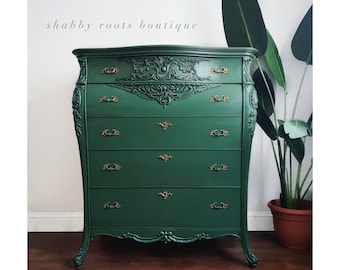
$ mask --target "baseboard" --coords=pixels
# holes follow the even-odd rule
[[[83,212],[29,212],[27,216],[28,216],[28,232],[77,232],[83,230]],[[273,231],[272,215],[271,215],[270,211],[249,211],[248,214],[248,231]]]

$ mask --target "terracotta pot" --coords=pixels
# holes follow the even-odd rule
[[[273,217],[274,228],[277,236],[282,245],[289,248],[296,249],[307,249],[311,246],[312,224],[312,205],[311,201],[303,201],[303,210],[289,209],[280,207],[280,199],[276,199],[268,202],[268,206],[271,210]]]

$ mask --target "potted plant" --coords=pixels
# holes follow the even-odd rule
[[[312,111],[309,119],[297,119],[296,113],[303,82],[308,68],[312,63],[312,6],[308,11],[298,27],[291,44],[292,52],[296,59],[305,62],[305,69],[296,93],[292,90],[288,93],[286,85],[285,74],[277,47],[264,23],[259,5],[256,0],[230,0],[222,2],[224,29],[229,46],[241,47],[250,46],[258,49],[258,55],[255,61],[257,68],[253,75],[254,84],[258,94],[257,122],[271,141],[275,162],[281,189],[280,198],[268,201],[268,206],[273,214],[274,228],[281,243],[287,247],[299,249],[309,248],[311,240],[311,234],[312,206],[311,201],[305,200],[306,196],[312,185],[311,173],[313,164],[311,160],[305,160],[305,143],[312,135]],[[282,89],[284,93],[280,112],[277,108],[278,102],[275,94],[277,88]],[[287,104],[287,96],[295,94],[294,104]],[[286,111],[289,106],[293,108],[291,112]],[[302,218],[298,224],[292,223]],[[301,237],[300,243],[295,242]],[[263,67],[268,67],[268,73]],[[306,168],[305,163],[309,163]]]

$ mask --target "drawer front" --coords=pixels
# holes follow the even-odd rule
[[[170,227],[215,227],[236,228],[240,227],[240,189],[196,189],[164,188],[136,189],[91,189],[90,194],[91,205],[90,208],[90,227],[159,227],[163,226]]]
[[[195,82],[200,81],[222,83],[242,83],[242,58],[238,57],[232,58],[211,58],[163,56],[147,56],[149,57],[113,58],[88,58],[88,83],[112,83],[160,81],[163,82]]]
[[[163,118],[88,118],[88,146],[90,150],[96,150],[101,149],[106,150],[113,149],[136,148],[213,148],[217,149],[234,148],[240,148],[241,144],[241,117],[217,118],[177,118],[165,117]]]
[[[212,88],[189,96],[183,95],[182,98],[178,97],[178,100],[171,100],[168,104],[164,104],[166,98],[174,93],[168,93],[163,89],[152,92],[153,97],[140,97],[138,94],[129,92],[118,88],[114,85],[110,86],[103,84],[91,84],[87,86],[87,114],[89,117],[122,116],[177,116],[199,115],[210,116],[220,115],[223,116],[240,116],[242,113],[242,86],[238,84],[232,85],[211,85]],[[158,97],[161,92],[165,96]]]
[[[128,186],[224,186],[240,186],[241,162],[241,151],[183,151],[179,150],[175,151],[167,150],[161,151],[90,151],[89,160],[90,187],[94,187],[105,186],[109,187]]]

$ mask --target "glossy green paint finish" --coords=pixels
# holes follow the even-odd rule
[[[257,98],[249,72],[250,64],[256,50],[248,48],[206,48],[182,46],[143,46],[137,47],[102,49],[79,49],[72,52],[78,57],[80,73],[73,96],[73,111],[82,167],[84,199],[84,233],[81,247],[74,259],[75,267],[81,267],[89,247],[90,239],[99,234],[105,234],[120,238],[130,238],[145,243],[157,241],[187,243],[201,239],[210,239],[226,235],[233,235],[240,238],[245,255],[251,267],[255,267],[257,260],[249,246],[247,226],[247,192],[250,148],[256,121]],[[172,124],[164,129],[158,123],[166,122]]]
[[[187,117],[175,118],[171,117],[155,118],[88,118],[88,149],[101,150],[132,148],[146,149],[151,148],[161,149],[165,148],[213,148],[217,150],[222,149],[237,148],[241,148],[241,117],[222,117],[216,118],[204,117]],[[164,130],[160,125],[170,125]]]
[[[126,116],[136,116],[140,117],[145,116],[212,116],[241,116],[242,112],[242,107],[238,105],[242,103],[242,84],[214,84],[208,83],[212,87],[208,90],[204,91],[198,95],[193,95],[189,98],[185,98],[168,104],[165,108],[155,100],[148,102],[136,95],[117,88],[117,85],[107,85],[89,84],[87,88],[87,104],[88,102],[87,114],[89,117]],[[100,102],[101,98],[106,96],[110,98],[117,97],[119,102]],[[214,102],[210,100],[215,97],[220,100],[224,97],[228,97],[228,101]],[[198,107],[191,104],[200,104]],[[126,107],[130,108],[127,111]]]
[[[90,213],[91,211],[90,227],[174,227],[216,227],[214,228],[224,227],[224,229],[240,227],[240,213],[239,209],[240,189],[204,188],[182,188],[160,187],[158,188],[143,188],[91,189],[90,195],[91,203]],[[110,203],[117,202],[122,206],[118,209],[104,209],[103,204],[109,201]],[[217,207],[222,201],[228,204],[228,209],[210,209],[210,204],[216,202]],[[167,199],[163,199],[158,193],[166,191],[173,193]]]
[[[240,187],[241,165],[240,166],[241,155],[241,151],[213,151],[209,150],[201,151],[186,150],[188,151],[167,149],[167,150],[150,151],[146,150],[142,151],[133,150],[125,151],[91,151],[89,159],[89,175],[91,180],[91,187],[110,187],[135,186],[142,187],[153,186],[157,187],[170,186],[176,187],[177,186],[189,187],[206,186],[226,187],[233,186]],[[111,168],[115,163],[121,166],[120,170],[103,170],[104,164],[110,164]],[[216,168],[222,168],[221,164],[228,166],[227,170],[216,171],[209,169],[214,163]],[[157,157],[166,153],[173,157],[169,160],[165,162]]]
[[[233,58],[222,58],[222,59],[203,57],[189,57],[183,56],[179,57],[175,56],[168,56],[160,59],[159,56],[147,55],[149,56],[140,58],[136,57],[134,63],[140,63],[142,65],[150,65],[148,68],[143,70],[143,77],[146,79],[137,78],[132,81],[153,81],[153,78],[147,76],[147,72],[159,68],[162,72],[162,68],[169,68],[169,62],[177,61],[180,63],[187,60],[192,60],[196,70],[197,70],[197,75],[200,79],[200,81],[206,82],[213,81],[216,83],[242,83],[242,75],[241,71],[242,59],[241,57]],[[121,57],[117,58],[93,58],[89,60],[88,83],[119,83],[131,81],[130,74],[134,71],[130,61],[130,57]],[[174,73],[180,73],[180,67],[176,65],[173,67]],[[149,59],[157,59],[158,61],[153,65],[148,62]],[[166,77],[160,77],[160,81],[167,81]],[[180,81],[180,79],[172,78],[172,81],[176,82]],[[104,72],[113,72],[110,75],[101,73]],[[226,72],[224,76],[220,76],[222,72]],[[227,67],[228,71],[222,69]],[[192,81],[195,81],[195,78],[191,78]],[[103,71],[103,67],[108,69]]]

